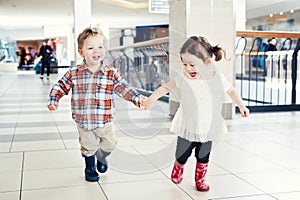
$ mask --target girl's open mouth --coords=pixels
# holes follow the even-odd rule
[[[195,78],[197,74],[197,72],[191,72],[189,73],[192,78]]]

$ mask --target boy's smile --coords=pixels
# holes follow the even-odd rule
[[[91,36],[86,39],[83,44],[83,47],[79,52],[84,59],[85,59],[86,63],[89,68],[99,67],[100,63],[104,58],[106,53],[106,50],[104,44],[104,39],[102,36],[98,35],[94,36]]]

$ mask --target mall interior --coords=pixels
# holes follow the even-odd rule
[[[300,62],[300,7],[299,0],[99,0],[25,0],[0,0],[0,169],[0,200],[7,200],[142,200],[224,200],[300,200],[300,83],[298,83]],[[115,114],[114,118],[117,146],[107,159],[109,169],[104,173],[100,173],[99,181],[91,182],[85,180],[85,158],[81,156],[78,131],[71,113],[71,95],[66,95],[61,99],[57,110],[49,111],[47,107],[50,89],[70,68],[83,61],[77,50],[77,36],[85,28],[90,26],[97,27],[102,30],[108,41],[108,47],[103,64],[117,68],[127,82],[142,95],[149,96],[162,84],[171,80],[183,69],[179,53],[180,47],[187,38],[194,35],[206,37],[212,45],[218,45],[224,48],[228,58],[215,63],[216,68],[239,92],[244,103],[250,111],[249,117],[242,117],[235,104],[228,97],[223,106],[223,114],[228,130],[212,146],[206,178],[211,190],[205,192],[197,191],[194,178],[197,162],[193,153],[184,166],[183,181],[177,185],[171,181],[171,172],[174,164],[177,141],[177,134],[170,131],[173,118],[180,105],[180,93],[175,90],[165,95],[148,110],[139,107],[115,95]],[[52,47],[53,52],[50,63],[50,77],[40,79],[41,59],[38,55],[41,45],[45,40]]]

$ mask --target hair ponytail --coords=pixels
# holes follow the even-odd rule
[[[217,61],[221,60],[223,57],[223,53],[226,60],[227,59],[226,57],[226,53],[224,49],[223,49],[217,45],[215,46],[211,46],[211,51],[215,57],[215,59],[213,60]]]

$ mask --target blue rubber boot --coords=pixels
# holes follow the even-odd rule
[[[94,182],[98,181],[100,177],[99,176],[99,175],[96,170],[95,161],[95,157],[94,155],[92,156],[88,156],[90,157],[84,156],[83,156],[85,159],[86,168],[85,169],[85,180],[90,182]]]
[[[100,149],[96,152],[97,162],[97,168],[98,172],[103,173],[105,173],[106,172],[108,168],[108,164],[106,158],[109,154],[110,155],[111,152],[106,152]]]

